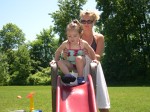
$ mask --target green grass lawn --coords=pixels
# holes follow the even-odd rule
[[[109,112],[150,112],[150,87],[109,87],[109,91],[111,103],[111,111]]]
[[[0,112],[13,112],[14,110],[18,110],[22,109],[27,111],[25,112],[29,112],[29,105],[30,105],[29,101],[30,101],[26,96],[31,92],[35,92],[34,99],[34,106],[36,110],[39,109],[40,109],[44,112],[52,112],[51,107],[51,86],[0,86]],[[23,97],[20,99],[18,99],[17,96],[20,95]]]
[[[23,109],[29,112],[29,99],[25,97],[31,92],[35,92],[34,99],[34,105],[35,109],[40,109],[44,112],[52,112],[51,105],[51,86],[0,86],[0,112],[11,112],[18,109]],[[150,87],[108,87],[109,91],[111,103],[111,107],[110,112],[150,112]],[[18,99],[17,96],[20,95],[23,97],[20,99]]]

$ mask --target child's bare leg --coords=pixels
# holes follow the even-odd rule
[[[65,60],[60,60],[57,62],[58,66],[63,73],[65,74],[69,74],[70,72],[68,71],[72,68],[71,67],[70,63]]]
[[[84,57],[80,56],[77,56],[76,59],[76,66],[78,73],[79,77],[82,77],[83,75],[83,70],[85,65],[85,61],[86,62]]]
[[[85,64],[85,58],[81,56],[77,56],[76,59],[76,66],[78,73],[78,77],[77,78],[78,84],[84,84],[85,82],[83,75],[83,71]]]
[[[73,82],[75,81],[76,77],[72,76],[69,71],[70,70],[72,69],[72,64],[65,60],[59,60],[57,63],[62,72],[66,75],[62,77],[61,78],[64,83],[68,83]]]

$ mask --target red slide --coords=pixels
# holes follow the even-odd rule
[[[75,86],[66,86],[62,85],[60,77],[58,77],[57,81],[57,85],[56,102],[56,112],[97,112],[97,108],[96,103],[94,89],[92,80],[91,75],[88,75],[88,79],[86,83],[81,85]]]

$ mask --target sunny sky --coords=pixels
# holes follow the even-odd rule
[[[58,8],[57,4],[57,0],[0,0],[0,30],[2,29],[3,25],[7,25],[5,24],[10,23],[16,24],[21,30],[22,28],[23,33],[25,33],[26,40],[32,41],[35,40],[36,36],[36,34],[40,34],[40,33],[43,29],[48,29],[50,25],[53,25],[51,17],[47,14],[50,13],[54,12],[59,9]],[[95,0],[88,0],[88,1],[84,7],[82,8],[86,10],[87,9],[95,10],[96,4]]]

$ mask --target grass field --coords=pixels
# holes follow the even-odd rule
[[[26,96],[31,92],[35,92],[34,99],[34,105],[35,109],[40,109],[44,112],[49,112],[53,111],[51,109],[51,86],[3,86],[5,87],[1,86],[0,87],[0,112],[13,112],[14,110],[18,110],[22,109],[27,111],[25,112],[29,112],[29,101],[30,101]],[[20,99],[18,99],[17,96],[20,95],[23,97]]]
[[[35,92],[34,99],[34,105],[35,109],[40,109],[44,112],[52,112],[51,107],[51,86],[0,86],[0,112],[12,112],[15,110],[19,109],[23,109],[29,112],[29,99],[26,98],[27,94],[31,92]],[[109,87],[108,89],[109,91],[111,103],[111,107],[110,112],[150,112],[150,87]],[[17,96],[20,95],[23,97],[20,99],[18,99]]]
[[[109,91],[111,103],[111,111],[109,112],[150,112],[150,87],[109,87]]]

